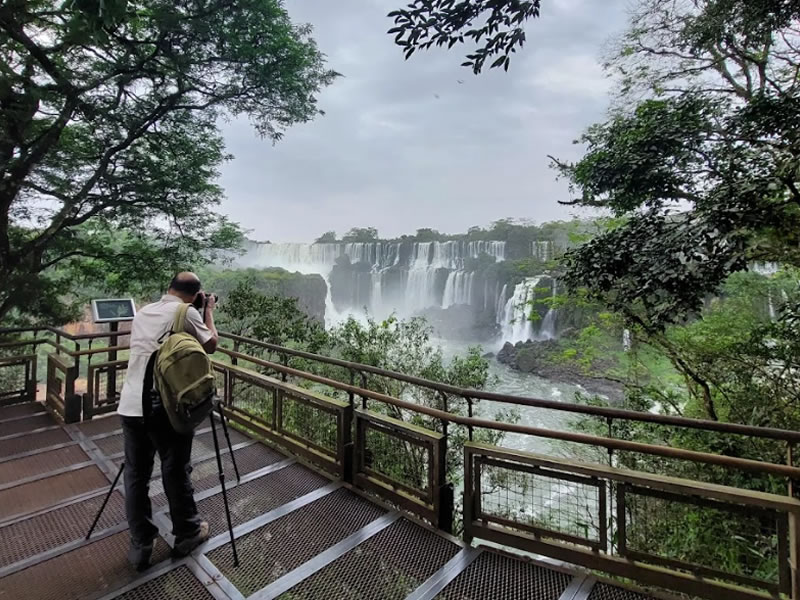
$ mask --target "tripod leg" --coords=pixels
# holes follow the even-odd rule
[[[237,480],[237,484],[241,482],[241,479],[238,468],[235,455],[233,451],[229,431],[224,413],[222,407],[219,405],[217,405],[217,409],[219,413],[222,426],[223,432],[226,438],[229,451],[232,461]]]
[[[212,411],[209,415],[211,421],[211,425],[219,476],[226,515],[229,530],[234,561],[234,566],[238,568],[239,562],[235,542],[231,517],[229,507],[226,488],[225,484],[225,480],[217,434]]]
[[[89,539],[95,528],[113,492],[116,487],[125,467],[125,463],[123,462],[99,510],[85,538],[87,540]]]

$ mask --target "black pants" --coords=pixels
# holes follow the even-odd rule
[[[161,408],[146,419],[136,417],[122,417],[125,448],[125,464],[124,477],[126,510],[131,539],[134,544],[143,545],[152,541],[157,536],[157,529],[152,522],[152,509],[149,494],[149,486],[154,464],[154,457],[157,450],[160,459],[163,485],[167,497],[176,541],[190,537],[197,533],[201,522],[193,496],[193,488],[191,482],[191,454],[193,434],[177,434],[171,426],[165,411]]]

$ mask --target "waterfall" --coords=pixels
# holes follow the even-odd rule
[[[497,297],[495,312],[496,316],[496,322],[499,326],[504,324],[505,311],[506,297],[508,285],[504,284],[500,293]]]
[[[474,299],[474,272],[466,272],[467,261],[486,254],[498,262],[505,260],[505,241],[471,241],[451,240],[442,242],[339,242],[314,244],[292,243],[250,243],[247,253],[234,262],[240,268],[263,268],[276,267],[307,274],[318,273],[329,283],[331,274],[338,260],[345,257],[353,264],[369,265],[368,271],[360,271],[354,277],[352,294],[340,294],[337,286],[337,302],[344,302],[349,296],[358,306],[333,306],[329,284],[326,313],[338,314],[347,308],[362,309],[365,304],[371,314],[386,314],[395,308],[406,314],[412,314],[430,307],[449,306],[453,304],[471,304]],[[449,271],[444,295],[437,274],[441,268]],[[360,279],[362,275],[371,277],[367,286],[369,298],[359,296],[364,280]],[[391,271],[392,278],[385,276]]]
[[[441,308],[447,308],[454,305],[460,304],[471,305],[472,303],[474,276],[475,272],[453,271],[448,276],[444,292]]]
[[[541,277],[526,278],[527,279],[516,286],[512,296],[505,305],[504,314],[502,322],[502,338],[504,342],[516,343],[536,339],[533,324],[529,317],[531,310],[530,302],[535,298],[535,289]]]
[[[546,262],[553,259],[555,252],[554,242],[547,240],[549,241],[533,241],[531,244],[531,255],[541,262]]]
[[[622,341],[623,351],[628,352],[632,349],[632,340],[631,333],[629,329],[625,328],[623,331]]]

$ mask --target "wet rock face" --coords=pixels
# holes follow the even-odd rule
[[[554,355],[560,351],[558,342],[551,340],[538,342],[530,341],[513,344],[507,341],[495,357],[499,362],[524,373],[529,373],[549,380],[578,385],[586,389],[590,393],[604,396],[613,401],[622,399],[624,395],[623,387],[620,383],[601,377],[588,375],[577,365],[556,361]]]

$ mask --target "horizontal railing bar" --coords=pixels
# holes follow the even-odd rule
[[[405,401],[386,395],[368,390],[257,358],[238,352],[217,348],[223,353],[271,369],[348,392],[363,396],[451,423],[485,429],[530,435],[545,438],[603,447],[608,449],[628,451],[734,468],[795,479],[800,479],[800,468],[777,464],[721,455],[713,455],[695,451],[609,438],[605,438],[586,434],[552,430],[463,416]]]
[[[488,456],[542,467],[556,472],[561,471],[636,485],[641,487],[658,489],[678,495],[698,496],[723,502],[746,504],[756,507],[800,514],[800,500],[786,496],[668,476],[654,474],[548,456],[541,454],[509,449],[476,442],[465,442],[464,447],[468,456]]]
[[[492,392],[458,387],[371,366],[288,348],[229,333],[220,332],[220,337],[264,348],[273,351],[346,368],[388,377],[411,384],[459,396],[480,400],[487,400],[538,408],[548,409],[589,415],[683,427],[795,442],[800,442],[800,432],[775,428],[762,427],[675,416],[668,416],[617,408],[592,406],[526,397],[501,394]],[[224,348],[217,348],[221,351],[228,350]]]

